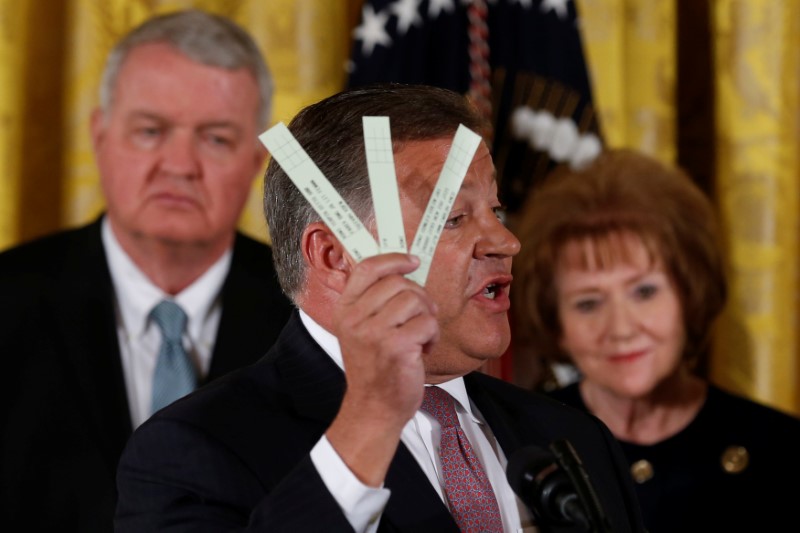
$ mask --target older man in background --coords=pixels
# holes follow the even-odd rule
[[[270,248],[237,232],[238,220],[266,154],[256,137],[268,124],[273,83],[266,64],[251,36],[229,19],[191,9],[150,19],[122,38],[109,54],[100,87],[100,105],[91,118],[91,135],[108,211],[90,225],[27,243],[0,254],[0,347],[7,379],[3,389],[0,460],[0,522],[10,531],[110,532],[117,497],[115,477],[118,458],[132,430],[154,412],[202,384],[256,360],[268,350],[290,314],[291,305],[281,291],[274,274]]]

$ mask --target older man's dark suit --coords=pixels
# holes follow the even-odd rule
[[[88,226],[41,239],[0,254],[0,347],[4,376],[0,394],[0,523],[9,531],[111,531],[116,500],[115,472],[118,459],[132,430],[116,331],[112,284],[102,243],[99,220]],[[237,234],[230,271],[222,292],[222,310],[208,381],[263,357],[290,315],[291,306],[276,284],[269,247]]]
[[[234,530],[304,532],[350,530],[350,526],[313,465],[309,452],[337,414],[345,388],[344,374],[310,337],[296,313],[265,358],[216,382],[165,409],[140,427],[132,436],[121,459],[118,474],[120,501],[117,514],[117,532],[160,531],[167,524],[180,524],[174,531],[230,531]],[[546,446],[556,438],[569,438],[581,456],[616,532],[641,531],[639,514],[625,462],[610,433],[596,419],[483,374],[474,373],[464,377],[468,393],[487,420],[507,456],[524,445]],[[401,443],[384,484],[392,492],[378,531],[439,532],[458,531],[453,519],[408,450]]]

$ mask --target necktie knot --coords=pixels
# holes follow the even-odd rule
[[[173,343],[180,342],[187,323],[187,315],[179,305],[172,301],[164,300],[154,307],[151,313],[151,317],[161,330],[163,338],[168,341]]]
[[[439,387],[431,386],[425,388],[425,391],[421,409],[431,415],[444,428],[451,427],[459,425],[453,397],[448,393]]]

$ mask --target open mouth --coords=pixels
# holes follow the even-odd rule
[[[491,283],[485,287],[482,292],[482,296],[488,299],[493,300],[495,299],[501,288],[499,284],[495,283]]]
[[[501,274],[490,275],[483,279],[483,283],[482,288],[473,294],[473,297],[486,301],[498,302],[507,301],[507,290],[511,282],[512,278],[510,274]]]

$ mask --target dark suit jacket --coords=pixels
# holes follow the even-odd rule
[[[234,530],[303,532],[352,530],[312,463],[309,452],[335,417],[345,390],[344,374],[313,340],[295,313],[268,354],[254,365],[237,371],[166,408],[137,429],[123,453],[118,472],[119,501],[116,523],[118,533],[149,531],[230,531]],[[547,446],[553,439],[566,438],[573,443],[590,475],[615,532],[641,531],[639,512],[624,459],[609,431],[595,418],[486,375],[474,373],[464,377],[468,393],[486,419],[507,456],[523,445]],[[449,512],[405,446],[401,442],[384,484],[392,491],[378,531],[439,532],[459,531]],[[566,527],[544,531],[571,531]]]
[[[89,532],[112,531],[116,497],[115,474],[118,459],[132,429],[122,371],[116,328],[112,284],[103,247],[99,220],[87,226],[34,241],[0,254],[0,354],[4,376],[0,397],[0,522],[7,531],[72,531]],[[292,306],[280,291],[273,269],[270,247],[237,234],[230,271],[222,289],[222,313],[210,368],[209,380],[257,360],[266,353],[287,320]]]

